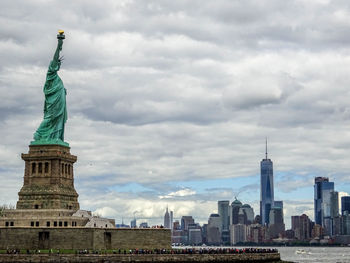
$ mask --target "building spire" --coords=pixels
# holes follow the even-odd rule
[[[266,139],[266,146],[265,157],[266,161],[268,158],[267,145],[267,136]]]

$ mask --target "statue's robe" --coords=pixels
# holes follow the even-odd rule
[[[39,140],[42,141],[53,142],[59,140],[64,141],[64,129],[65,123],[67,119],[66,100],[66,90],[61,79],[60,78],[57,73],[60,67],[60,61],[55,59],[51,61],[48,71],[45,84],[43,90],[45,95],[44,112],[44,118],[34,135],[35,141]]]

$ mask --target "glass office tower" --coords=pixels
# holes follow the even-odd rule
[[[273,163],[269,158],[268,160],[267,151],[267,140],[266,143],[266,150],[265,159],[262,160],[260,164],[261,170],[261,176],[260,207],[261,224],[264,225],[269,224],[270,220],[269,221],[269,216],[271,208],[274,204],[274,195],[273,172]]]
[[[229,225],[230,221],[229,216],[229,202],[228,200],[224,200],[222,201],[218,201],[218,213],[220,216],[220,217],[222,224],[222,235],[221,237],[223,244],[229,244],[230,240],[229,231]]]
[[[334,190],[334,182],[329,182],[329,179],[326,177],[316,177],[315,179],[314,192],[314,209],[315,223],[321,225],[323,225],[323,218],[326,217],[331,216],[330,213],[331,215],[330,206],[331,208],[330,200],[331,194]]]
[[[349,215],[350,213],[350,196],[344,196],[342,197],[341,198],[341,214],[343,215],[345,211],[348,211]]]

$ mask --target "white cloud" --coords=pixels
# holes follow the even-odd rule
[[[105,1],[103,5],[90,1],[18,1],[1,2],[0,15],[0,90],[0,177],[7,185],[0,193],[1,201],[15,203],[23,174],[23,164],[19,154],[25,152],[42,117],[43,103],[42,89],[48,64],[54,52],[56,30],[62,28],[67,32],[62,52],[65,58],[60,75],[67,89],[68,117],[65,135],[71,146],[71,152],[79,157],[74,172],[83,208],[99,212],[104,215],[121,217],[120,210],[129,218],[134,211],[143,211],[141,216],[160,222],[167,202],[181,215],[192,213],[204,220],[215,210],[215,202],[212,198],[227,198],[230,191],[223,191],[222,195],[198,191],[194,185],[187,186],[186,181],[204,182],[229,178],[252,178],[259,173],[259,160],[263,157],[265,136],[269,138],[270,155],[275,165],[276,189],[286,192],[289,200],[297,199],[305,204],[305,210],[286,205],[287,215],[310,210],[310,204],[295,193],[312,184],[312,178],[317,175],[332,176],[337,186],[348,181],[350,139],[349,74],[350,63],[349,48],[349,23],[346,18],[350,10],[346,1],[253,1],[161,1]],[[149,196],[140,190],[134,190],[143,197],[131,195],[132,188],[125,192],[118,191],[118,185],[136,183],[146,188],[150,185],[159,185]],[[101,199],[106,191],[111,191],[110,203],[99,203],[91,197],[91,192]],[[182,181],[184,189],[174,187],[174,181]],[[258,192],[246,202],[254,202],[260,197]],[[237,188],[226,184],[224,188]],[[260,183],[249,181],[248,185]]]
[[[85,200],[80,203],[85,206],[88,202],[90,207],[100,207],[93,211],[104,217],[115,218],[117,223],[121,222],[123,217],[126,223],[135,216],[139,223],[145,221],[152,225],[163,223],[163,217],[165,213],[166,207],[168,207],[169,211],[173,211],[175,220],[181,220],[181,216],[188,215],[192,215],[196,221],[202,224],[207,222],[209,215],[207,212],[216,212],[217,207],[217,203],[212,201],[204,202],[199,200],[197,201],[187,201],[185,200],[181,201],[173,200],[153,199],[149,200],[141,197],[134,196],[127,196],[131,199],[126,198],[121,194],[111,193],[104,195],[104,199],[100,196],[95,200],[97,201]]]
[[[196,192],[191,189],[187,188],[183,189],[182,189],[175,192],[172,192],[165,196],[160,196],[161,199],[167,198],[180,197],[184,197],[196,194]]]

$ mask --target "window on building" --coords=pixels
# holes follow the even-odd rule
[[[72,174],[71,173],[71,165],[69,163],[68,168],[68,175]]]
[[[64,173],[64,164],[61,165],[61,171],[63,175]]]
[[[57,221],[54,221],[54,227],[57,227]]]
[[[62,227],[62,221],[59,221],[59,226]]]
[[[31,225],[30,223],[31,227],[34,227],[34,221],[31,221]]]
[[[14,226],[14,222],[12,220],[10,223],[10,226]]]
[[[45,162],[45,173],[48,173],[49,171],[49,163],[47,162]]]
[[[65,174],[68,174],[68,166],[69,165],[65,164]]]
[[[42,162],[38,163],[38,173],[42,173],[42,163],[40,163]]]
[[[50,221],[47,221],[47,225],[46,223],[47,227],[50,227]]]
[[[36,225],[35,223],[36,227],[39,227],[39,221],[36,221]]]
[[[9,226],[9,222],[5,222],[5,226],[8,227]]]
[[[64,223],[64,227],[67,227],[68,226],[68,222],[66,220]]]
[[[35,174],[36,172],[36,163],[32,163],[32,174]]]

